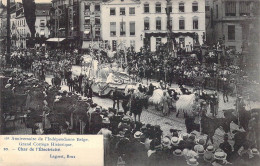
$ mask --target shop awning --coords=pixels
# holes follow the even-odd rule
[[[45,41],[50,42],[61,42],[66,39],[64,38],[50,38]]]

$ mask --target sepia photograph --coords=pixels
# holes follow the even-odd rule
[[[0,163],[11,156],[10,141],[20,141],[16,153],[27,155],[23,160],[30,160],[27,151],[46,151],[50,162],[60,161],[54,165],[92,166],[221,166],[225,165],[246,166],[260,166],[260,13],[260,0],[254,0],[0,0],[0,135],[8,144],[3,143],[0,147]],[[99,153],[91,163],[83,162],[85,152],[90,156]],[[71,153],[65,154],[58,153],[60,147],[71,149]],[[40,165],[53,165],[42,158]],[[23,161],[17,161],[16,166],[23,165]],[[94,139],[95,134],[103,139]],[[98,150],[93,147],[104,149],[102,153]]]

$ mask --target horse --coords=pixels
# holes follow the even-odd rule
[[[140,117],[142,112],[143,106],[144,108],[143,98],[140,96],[134,96],[134,97],[131,104],[131,111],[130,109],[131,113],[135,114],[134,115],[134,120],[136,123],[136,118],[138,115],[138,120],[140,123]]]

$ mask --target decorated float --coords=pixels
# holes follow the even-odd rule
[[[126,69],[123,69],[121,64],[116,62],[112,63],[108,63],[100,64],[99,61],[94,58],[90,55],[84,55],[83,58],[83,63],[81,67],[79,67],[73,66],[72,73],[73,71],[73,75],[78,75],[82,74],[86,76],[87,76],[87,78],[93,82],[92,87],[93,92],[94,94],[102,97],[106,97],[112,94],[116,87],[119,91],[124,92],[127,85],[136,85],[136,83],[126,71]]]

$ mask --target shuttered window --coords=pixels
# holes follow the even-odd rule
[[[135,34],[135,22],[130,22],[130,36],[134,36]]]
[[[225,15],[228,16],[236,16],[236,2],[234,1],[228,1],[226,2],[225,3]]]
[[[241,1],[243,2],[239,2],[239,12],[240,16],[250,16],[250,2]]]
[[[110,35],[112,36],[116,36],[116,22],[111,22],[110,25]]]

